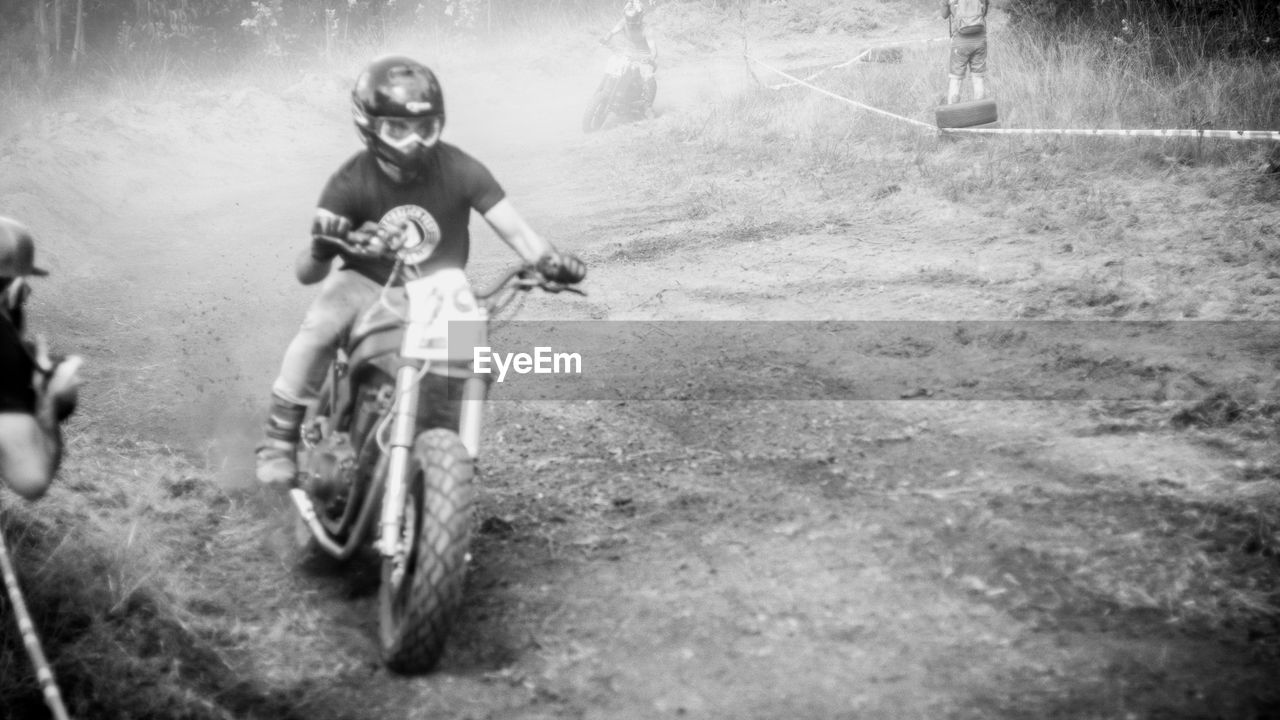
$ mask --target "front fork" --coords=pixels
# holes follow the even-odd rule
[[[390,436],[387,475],[380,517],[377,547],[385,558],[405,557],[408,549],[403,542],[404,514],[408,483],[413,471],[413,446],[418,430],[417,423],[419,400],[418,384],[422,370],[421,363],[410,363],[402,366],[397,372]],[[477,458],[483,407],[485,381],[477,377],[469,377],[464,382],[459,423],[459,436],[472,459]]]
[[[409,477],[412,470],[412,449],[417,429],[417,416],[419,400],[418,379],[421,369],[421,363],[407,363],[397,370],[389,444],[389,458],[386,483],[380,516],[378,548],[383,557],[392,558],[403,552],[401,539],[404,505]]]

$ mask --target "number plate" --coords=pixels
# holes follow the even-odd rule
[[[487,340],[486,313],[478,304],[463,270],[449,268],[438,270],[427,276],[409,281],[405,286],[409,301],[409,315],[401,353],[404,357],[433,362],[469,363],[473,360],[475,347],[485,345]]]

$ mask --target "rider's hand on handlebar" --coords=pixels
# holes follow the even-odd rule
[[[317,260],[326,261],[338,254],[361,257],[376,257],[398,249],[402,240],[402,228],[388,228],[368,220],[361,227],[338,236],[329,236],[319,235],[313,238],[313,247],[312,254]]]
[[[367,255],[377,255],[388,246],[388,232],[377,223],[367,220],[362,226],[348,234],[346,239],[354,254]]]
[[[321,262],[327,262],[331,260],[338,254],[340,247],[330,240],[325,240],[321,238],[345,238],[351,230],[351,222],[346,218],[324,209],[320,208],[315,216],[311,230],[313,238],[311,254],[314,259]]]
[[[587,269],[584,263],[574,255],[553,251],[538,260],[536,268],[548,281],[565,284],[575,284],[581,282],[585,277]]]

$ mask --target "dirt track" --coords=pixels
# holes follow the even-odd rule
[[[309,718],[1272,717],[1280,711],[1275,529],[1230,500],[1275,498],[1275,475],[1250,476],[1239,462],[1245,451],[1196,439],[1168,422],[1179,406],[1135,389],[1128,405],[967,399],[760,401],[747,385],[737,398],[713,403],[650,399],[491,403],[479,504],[480,532],[467,606],[441,670],[425,679],[392,678],[374,665],[372,578],[294,569],[284,522],[267,510],[253,527],[201,526],[212,550],[191,583],[210,589],[201,622],[219,628],[236,671],[292,696]],[[44,257],[55,277],[40,286],[37,316],[61,346],[88,355],[93,381],[80,422],[85,429],[159,439],[202,460],[240,502],[268,502],[246,486],[248,453],[275,364],[310,295],[290,279],[291,263],[325,174],[356,147],[344,100],[348,79],[316,74],[286,92],[199,90],[176,101],[123,102],[55,119],[5,146],[0,198],[6,211],[42,229]],[[885,203],[855,198],[842,224],[813,225],[808,232],[714,234],[678,193],[634,178],[644,159],[617,155],[647,129],[625,127],[584,138],[577,123],[600,58],[584,52],[545,69],[533,63],[499,75],[474,62],[439,63],[451,111],[445,137],[485,160],[535,227],[591,263],[590,298],[531,301],[522,319],[663,320],[1009,320],[1023,299],[1017,283],[971,284],[964,272],[1016,275],[1042,254],[1021,244],[1015,231],[910,187]],[[678,58],[661,75],[658,126],[749,82],[733,48]],[[1079,386],[1083,366],[1135,354],[1123,372],[1157,374],[1173,383],[1267,370],[1266,344],[1219,362],[1159,369],[1160,358],[1133,346],[1094,348],[1043,369],[1042,385]],[[473,274],[491,278],[512,256],[476,223]],[[1060,262],[1088,264],[1099,258],[1079,253]]]

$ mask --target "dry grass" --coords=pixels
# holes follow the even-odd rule
[[[1280,230],[1273,209],[1280,187],[1275,175],[1257,175],[1274,149],[1268,142],[1046,137],[937,138],[919,128],[844,105],[800,87],[759,88],[674,117],[631,137],[645,163],[636,174],[652,189],[645,194],[687,207],[690,219],[704,218],[707,232],[718,233],[716,221],[754,216],[758,207],[777,207],[779,197],[792,216],[822,216],[849,223],[871,215],[891,224],[917,213],[962,208],[969,232],[1022,236],[1030,243],[1048,243],[1036,274],[1019,284],[1024,317],[1190,318],[1259,317],[1280,309],[1269,283]],[[992,33],[992,84],[1005,127],[1199,127],[1272,130],[1280,103],[1276,60],[1206,60],[1193,67],[1160,68],[1135,44],[1100,45],[1072,36],[1047,45],[1010,29]],[[823,74],[817,84],[858,101],[927,123],[945,87],[945,45],[904,47],[898,63],[859,63]],[[783,80],[757,67],[765,84]],[[1094,256],[1097,267],[1080,268]]]
[[[211,562],[221,525],[257,527],[251,510],[218,490],[203,472],[165,446],[96,435],[73,434],[68,450],[70,458],[50,496],[39,504],[21,505],[8,498],[0,519],[42,642],[73,716],[100,718],[157,718],[292,717],[290,692],[268,692],[241,679],[233,668],[237,645],[222,634],[219,618],[231,609],[216,575],[198,571]],[[33,673],[9,613],[0,628],[0,716],[40,717],[44,709]]]

